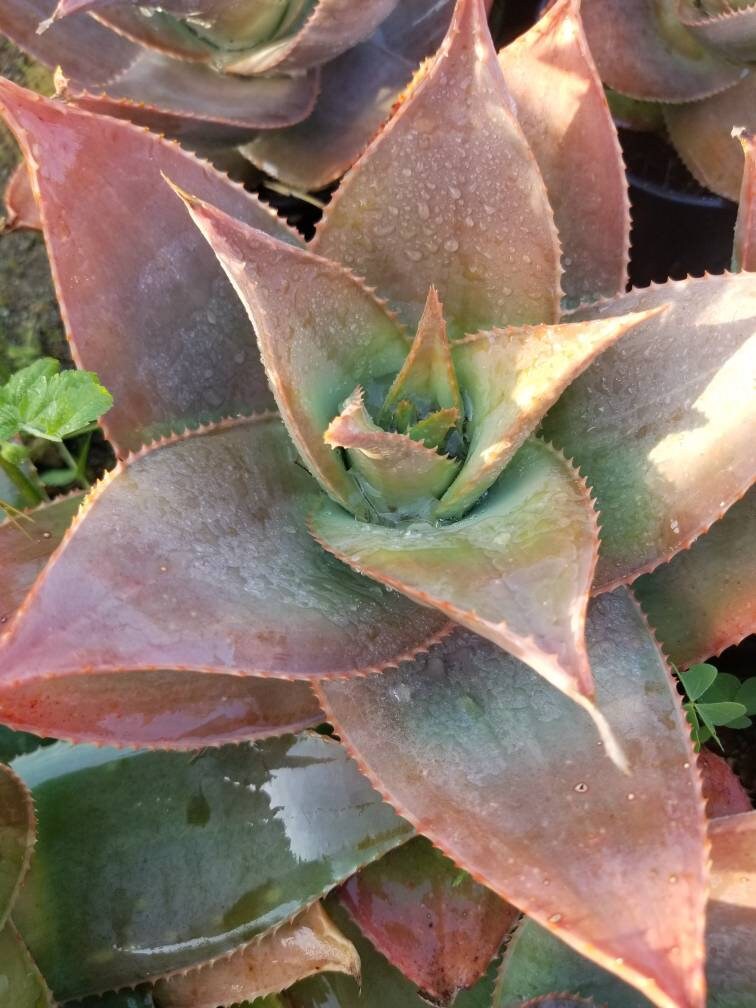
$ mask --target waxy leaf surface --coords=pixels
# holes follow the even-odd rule
[[[733,256],[733,271],[742,270],[756,272],[756,134],[742,130],[738,135],[743,150],[744,158],[743,172],[739,197],[738,215],[735,230]]]
[[[756,55],[756,6],[749,0],[734,0],[733,4],[725,0],[720,4],[700,4],[695,0],[682,0],[679,6],[681,19],[686,27],[699,41],[705,47],[713,48],[735,63],[752,63]]]
[[[507,85],[516,103],[517,117],[538,162],[552,206],[563,251],[563,290],[569,302],[578,303],[602,295],[611,297],[623,290],[627,279],[630,219],[625,171],[616,132],[596,68],[591,57],[581,23],[579,0],[558,0],[531,29],[500,52],[499,58]]]
[[[189,972],[158,981],[154,993],[159,1008],[212,1008],[245,1002],[283,990],[308,976],[321,972],[344,973],[360,981],[360,960],[356,949],[339,931],[325,912],[321,903],[317,902],[292,921],[228,957]]]
[[[345,263],[370,282],[399,309],[404,320],[416,327],[432,284],[438,288],[452,337],[498,324],[557,320],[559,296],[559,247],[551,210],[535,159],[510,108],[511,100],[491,41],[481,0],[460,0],[448,34],[436,58],[390,122],[348,174],[326,212],[315,243],[318,253]]]
[[[390,377],[400,369],[409,348],[401,326],[359,279],[337,264],[276,240],[189,196],[184,196],[189,212],[225,270],[257,330],[260,351],[276,402],[293,440],[310,471],[330,495],[351,511],[366,514],[363,497],[339,456],[323,440],[324,433],[358,383],[366,385]]]
[[[663,1008],[701,1006],[706,853],[703,806],[689,733],[671,676],[638,608],[625,588],[593,600],[587,626],[588,648],[597,689],[597,701],[626,750],[631,772],[626,776],[608,761],[589,718],[522,664],[476,636],[460,631],[425,657],[378,677],[319,685],[327,711],[339,734],[390,802],[422,832],[476,878],[591,958],[644,989]]]
[[[461,521],[445,525],[420,522],[398,527],[360,523],[331,503],[323,503],[310,520],[313,534],[324,547],[351,566],[426,606],[432,606],[528,663],[550,682],[584,705],[592,693],[592,681],[583,639],[585,612],[598,546],[597,524],[587,491],[570,466],[556,451],[535,439],[525,444],[480,506]]]
[[[740,143],[732,134],[734,128],[745,128],[756,133],[756,73],[751,73],[736,85],[701,102],[665,107],[664,113],[666,125],[672,142],[690,171],[702,185],[731,200],[737,201],[740,193],[743,173],[743,154]]]
[[[756,891],[756,812],[716,819],[710,826],[712,845],[712,889],[706,932],[708,1008],[751,1008],[756,987],[756,969],[751,951],[756,917],[753,898]],[[546,989],[555,988],[592,998],[596,1003],[614,1008],[650,1008],[651,1001],[605,970],[584,958],[529,918],[520,927],[505,955],[491,1008],[520,1008],[522,1002]]]
[[[6,214],[2,230],[7,231],[24,229],[41,230],[42,224],[38,206],[31,187],[29,174],[24,163],[20,162],[11,176],[5,190],[4,199],[6,210]]]
[[[14,766],[33,792],[40,832],[33,862],[13,917],[55,994],[61,1000],[127,985],[211,960],[292,917],[353,872],[408,838],[409,828],[378,798],[339,745],[311,733],[190,754],[126,752],[58,744],[16,760]]]
[[[678,18],[678,5],[672,0],[660,0],[651,4],[646,0],[582,0],[581,13],[588,41],[602,80],[615,90],[635,98],[672,102],[694,101],[715,93],[736,83],[744,73],[743,68],[733,65],[715,52],[703,47]]]
[[[352,877],[341,890],[340,898],[362,931],[383,955],[435,1003],[450,1005],[460,990],[470,987],[482,977],[519,912],[462,871],[421,836],[401,846]]]
[[[297,462],[283,426],[274,417],[223,425],[155,447],[119,467],[95,491],[54,562],[49,565],[0,645],[2,681],[7,684],[87,671],[175,669],[304,679],[378,668],[416,650],[446,625],[443,618],[352,572],[320,548],[308,534],[304,520],[324,495]]]
[[[721,651],[751,633],[756,625],[756,599],[753,589],[756,578],[756,489],[752,489],[687,550],[678,553],[671,561],[640,577],[634,584],[634,590],[666,653],[675,664],[684,668]]]
[[[453,352],[454,367],[470,404],[471,413],[468,423],[470,442],[467,459],[459,476],[445,495],[437,512],[442,518],[459,515],[472,505],[495,480],[516,451],[564,390],[591,361],[632,327],[645,319],[642,315],[630,314],[623,317],[576,324],[570,323],[552,326],[512,327],[471,335],[456,343]]]
[[[747,489],[756,474],[754,447],[756,403],[752,393],[756,339],[756,275],[740,274],[694,279],[641,289],[574,314],[574,319],[607,317],[667,305],[667,309],[631,330],[617,344],[604,352],[570,387],[543,421],[542,433],[578,465],[596,496],[601,525],[601,545],[596,584],[601,589],[632,579],[677,554],[702,533]]]
[[[696,758],[701,775],[703,794],[706,805],[706,812],[709,819],[751,811],[753,807],[752,803],[740,780],[731,768],[725,758],[705,747],[700,750]]]
[[[214,201],[239,218],[280,235],[288,235],[285,226],[240,187],[181,148],[130,124],[49,101],[4,81],[0,83],[0,107],[22,147],[39,193],[46,239],[62,313],[77,364],[98,374],[117,404],[102,425],[121,453],[168,429],[270,405],[271,399],[248,319],[214,257],[160,174],[167,173],[179,184]]]

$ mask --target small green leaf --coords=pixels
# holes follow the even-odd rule
[[[756,677],[752,677],[741,683],[735,696],[736,701],[743,704],[746,708],[746,714],[751,715],[756,715]]]
[[[725,726],[747,714],[745,705],[729,701],[713,703],[701,703],[696,706],[697,712],[707,727],[716,726]]]
[[[705,663],[701,663],[690,667],[686,672],[680,673],[680,679],[687,695],[691,701],[695,701],[699,698],[712,686],[718,675],[717,670],[714,666]]]
[[[734,675],[727,673],[718,673],[713,685],[704,692],[699,698],[706,703],[713,703],[725,701],[734,701],[741,685],[740,680]]]
[[[743,716],[729,723],[727,727],[731,729],[744,729],[749,727],[753,724],[752,719],[746,716]]]

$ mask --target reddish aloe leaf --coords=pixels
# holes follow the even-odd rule
[[[23,160],[16,168],[10,178],[5,191],[4,199],[7,212],[4,224],[2,229],[7,231],[23,229],[42,230],[42,225],[38,205],[31,186],[29,173]]]
[[[739,3],[722,3],[720,11],[708,4],[711,16],[706,15],[706,5],[702,5],[696,0],[683,0],[680,4],[680,16],[684,25],[698,40],[705,47],[712,47],[733,62],[752,63],[756,49],[756,5],[743,0]]]
[[[715,93],[737,82],[744,71],[701,45],[679,20],[675,4],[665,0],[655,3],[644,0],[582,0],[582,17],[591,51],[603,81],[616,90],[636,98],[676,102],[693,101]]]
[[[302,678],[380,668],[416,650],[443,628],[444,620],[431,610],[416,609],[401,596],[357,576],[321,550],[306,532],[305,518],[321,496],[315,483],[296,462],[285,431],[277,419],[263,418],[223,425],[161,444],[118,467],[92,494],[64,546],[40,578],[1,643],[3,684],[28,683],[81,672],[176,670]],[[109,545],[105,560],[101,549],[104,535]],[[96,629],[106,625],[111,628],[106,636]],[[56,634],[42,630],[53,622]]]
[[[319,0],[311,15],[293,36],[257,48],[226,65],[227,72],[242,74],[252,74],[268,72],[272,70],[298,71],[329,61],[371,35],[397,4],[398,0],[373,0],[369,3],[356,3],[352,0]]]
[[[276,401],[293,439],[311,472],[332,497],[356,513],[366,513],[365,502],[353,478],[347,473],[339,456],[322,440],[327,427],[358,383],[369,385],[399,371],[408,350],[402,328],[363,283],[338,264],[282,243],[187,194],[181,194],[197,227],[206,238],[234,286],[256,328],[261,354]]]
[[[5,926],[30,861],[36,830],[36,822],[31,798],[24,784],[8,766],[0,763],[0,929]]]
[[[152,52],[143,52],[126,70],[103,85],[104,93],[89,94],[85,85],[75,79],[60,81],[63,94],[79,106],[90,111],[126,119],[177,136],[186,137],[208,143],[234,143],[248,138],[251,130],[276,128],[298,122],[311,112],[317,95],[317,74],[246,79],[220,74],[207,67],[177,60]]]
[[[471,417],[468,423],[470,446],[462,472],[444,496],[437,513],[443,517],[457,516],[468,509],[495,480],[516,451],[564,390],[599,354],[635,325],[648,320],[648,313],[553,326],[511,327],[468,336],[454,346],[454,365],[471,404]]]
[[[724,758],[704,747],[698,754],[698,765],[701,775],[703,794],[706,804],[707,816],[711,819],[751,811],[752,803],[743,785]]]
[[[615,128],[581,25],[579,0],[558,0],[534,27],[501,52],[499,58],[508,87],[516,102],[517,116],[536,157],[547,188],[562,245],[564,273],[562,284],[567,300],[576,303],[600,296],[613,296],[626,288],[630,219],[624,166]]]
[[[436,58],[384,131],[377,137],[342,184],[327,211],[316,241],[319,253],[348,264],[387,295],[414,327],[421,316],[429,286],[437,286],[453,336],[498,324],[557,320],[559,293],[559,247],[553,217],[535,160],[510,109],[511,100],[491,41],[481,0],[459,0],[451,28]]]
[[[95,85],[109,79],[127,68],[139,54],[138,47],[106,29],[84,14],[56,23],[43,33],[37,34],[37,27],[52,15],[56,0],[3,0],[0,10],[0,31],[35,59],[52,68],[60,66],[65,74],[91,85]]]
[[[22,602],[27,592],[55,549],[61,541],[82,501],[83,494],[77,493],[25,513],[12,521],[6,521],[0,525],[0,626],[6,623],[10,615]]]
[[[721,651],[751,633],[756,622],[756,599],[752,590],[756,575],[756,489],[752,489],[687,550],[680,552],[671,561],[635,581],[634,589],[667,654],[676,665],[684,668]]]
[[[40,97],[6,82],[0,82],[0,108],[21,144],[38,187],[45,233],[62,312],[78,364],[97,373],[116,400],[103,425],[121,453],[167,429],[262,407],[272,402],[249,322],[215,258],[160,175],[162,171],[190,190],[213,200],[238,217],[278,235],[289,235],[284,225],[239,186],[177,146],[122,121],[94,115]]]
[[[278,992],[307,977],[323,971],[343,973],[360,980],[360,959],[354,945],[341,933],[327,915],[321,903],[317,902],[294,920],[262,937],[260,941],[213,963],[158,981],[155,986],[154,995],[160,1008],[216,1008],[220,1003],[229,1005],[250,1001]]]
[[[593,682],[583,639],[585,612],[598,549],[598,529],[589,494],[571,466],[549,446],[533,439],[526,443],[477,509],[463,520],[445,526],[417,522],[408,529],[359,523],[328,501],[309,520],[314,535],[328,551],[358,570],[421,603],[432,606],[526,662],[550,682],[601,720],[591,702]]]
[[[732,135],[733,128],[743,127],[756,133],[756,74],[752,73],[734,87],[700,102],[665,107],[664,112],[666,124],[672,141],[689,170],[703,185],[729,199],[738,201],[743,175],[743,154],[737,138]]]
[[[345,448],[350,464],[364,494],[379,513],[406,513],[429,512],[431,505],[436,503],[459,469],[459,462],[432,449],[404,434],[384,431],[373,422],[364,407],[363,390],[359,387],[345,405],[340,415],[332,421],[325,433],[323,441],[333,449]]]
[[[450,1005],[460,990],[471,986],[482,976],[519,912],[461,871],[424,838],[419,837],[396,849],[352,877],[342,889],[341,899],[365,935],[384,956],[436,1003]]]
[[[460,631],[429,655],[379,676],[318,685],[331,721],[386,798],[425,835],[475,877],[589,957],[645,991],[661,1008],[700,1008],[703,1002],[702,965],[707,856],[703,804],[688,730],[673,681],[639,611],[625,588],[593,600],[587,627],[588,647],[597,687],[597,700],[631,758],[631,775],[625,775],[607,761],[590,721],[522,664],[476,636]]]
[[[574,314],[573,319],[609,317],[668,304],[669,308],[628,332],[617,345],[608,349],[571,386],[544,420],[543,433],[575,461],[595,493],[601,520],[601,548],[596,585],[601,589],[633,579],[683,550],[746,491],[754,477],[753,422],[756,405],[751,389],[754,318],[756,314],[756,275],[743,273],[675,282],[636,291]]]
[[[179,21],[157,10],[145,15],[140,9],[114,5],[95,13],[95,17],[102,25],[132,41],[138,43],[140,47],[147,47],[171,58],[196,61],[208,61],[212,53],[212,49]]]
[[[756,133],[738,129],[737,135],[743,149],[744,157],[744,165],[739,200],[739,207],[735,230],[733,256],[733,270],[743,270],[756,272]]]

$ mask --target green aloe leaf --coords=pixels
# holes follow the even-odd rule
[[[188,754],[117,751],[59,744],[15,760],[14,767],[34,792],[40,835],[31,869],[14,910],[14,920],[58,999],[62,1000],[136,983],[219,956],[293,916],[353,872],[408,838],[411,829],[378,798],[339,745],[318,735],[306,734]]]
[[[45,981],[12,923],[8,921],[0,932],[0,1003],[9,1008],[53,1008],[53,999]]]

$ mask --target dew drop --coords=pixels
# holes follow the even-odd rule
[[[42,533],[42,538],[45,539],[50,539],[52,535],[50,531],[46,531]]]
[[[627,794],[627,799],[631,801],[635,799],[635,794],[632,792],[631,792]]]
[[[422,254],[419,250],[413,249],[406,249],[405,254],[411,261],[415,262],[419,262],[422,258]]]
[[[559,923],[562,919],[562,915],[559,913],[554,913],[548,918],[550,923]]]
[[[574,790],[579,793],[584,793],[588,791],[588,786],[585,782],[581,782],[575,785]]]
[[[678,880],[678,876],[674,874],[670,874],[669,879],[669,883],[672,884],[676,884]]]
[[[454,252],[458,250],[459,246],[459,242],[454,238],[450,238],[445,241],[444,246],[445,250],[449,252]]]

